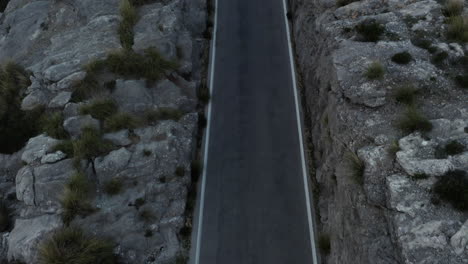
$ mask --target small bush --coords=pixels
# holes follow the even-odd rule
[[[327,234],[320,234],[318,238],[318,246],[321,252],[326,255],[329,255],[331,251],[331,245],[330,236]]]
[[[134,203],[134,206],[138,209],[146,203],[145,199],[141,197],[139,198],[137,198]]]
[[[113,149],[113,144],[108,141],[102,139],[100,133],[93,128],[87,127],[82,129],[82,133],[79,139],[73,142],[74,156],[78,159],[92,159],[98,156],[105,154],[109,152]]]
[[[412,37],[411,42],[412,44],[417,47],[428,50],[432,45],[432,41],[422,36],[417,36],[413,38]]]
[[[432,126],[431,122],[418,111],[413,105],[407,107],[406,111],[401,115],[397,122],[397,127],[406,132],[410,133],[416,131],[424,132],[428,132],[432,130]]]
[[[77,228],[68,227],[55,230],[51,236],[40,244],[39,249],[39,262],[42,264],[118,264],[117,257],[116,257],[113,252],[114,245],[110,241],[85,234],[82,230]]]
[[[10,210],[5,202],[1,201],[0,202],[0,232],[4,232],[5,231],[9,228],[11,223],[10,214]]]
[[[180,177],[183,177],[185,174],[185,168],[182,166],[178,166],[175,171],[175,174]]]
[[[65,191],[63,196],[60,202],[64,211],[62,215],[62,219],[64,223],[68,225],[77,215],[85,216],[93,212],[95,208],[93,208],[88,200],[88,196],[90,192],[90,187],[88,181],[86,177],[83,173],[75,173],[69,180],[65,187]]]
[[[464,0],[447,0],[443,10],[444,15],[448,17],[459,16],[462,14],[464,7]]]
[[[360,0],[337,0],[336,2],[338,7],[342,7],[352,3],[354,2],[358,2]]]
[[[113,195],[119,194],[122,190],[123,186],[122,180],[119,178],[114,178],[104,183],[104,192],[112,196]]]
[[[467,42],[468,40],[468,24],[466,18],[461,16],[456,16],[448,18],[448,21],[447,38],[452,41],[463,42]]]
[[[68,158],[69,157],[73,157],[74,155],[73,141],[69,140],[64,140],[60,142],[52,148],[52,152],[60,151],[66,154]]]
[[[148,238],[148,237],[152,237],[153,235],[153,231],[150,229],[146,229],[145,232],[144,236]]]
[[[398,128],[405,132],[406,133],[411,133],[417,131],[424,132],[428,132],[432,130],[432,123],[425,117],[413,107],[408,107],[404,114],[401,116],[397,123]]]
[[[366,21],[356,26],[356,30],[360,35],[361,36],[363,41],[368,42],[377,42],[381,37],[385,31],[385,26],[377,22],[372,20],[373,21]]]
[[[162,120],[173,120],[178,121],[184,115],[183,112],[177,109],[167,108],[159,108],[161,109],[147,111],[145,114],[145,118],[146,122],[151,123],[155,123]]]
[[[443,51],[435,54],[432,58],[432,63],[438,65],[443,63],[449,56],[449,54],[447,52]]]
[[[427,174],[423,173],[417,173],[413,175],[412,178],[416,180],[418,180],[427,179],[429,176]]]
[[[460,170],[454,170],[456,171],[451,171],[441,177],[439,177],[433,188],[434,192],[440,199],[448,202],[457,209],[463,211],[468,210],[468,178],[465,172]]]
[[[40,120],[41,127],[44,132],[50,137],[58,139],[65,139],[69,137],[68,133],[67,133],[63,127],[64,117],[63,119],[63,114],[60,112],[55,112],[53,113],[49,113],[43,114]]]
[[[407,64],[411,62],[413,58],[409,52],[405,51],[406,52],[397,53],[391,57],[392,61],[399,64]]]
[[[365,163],[358,157],[358,155],[353,152],[348,152],[346,156],[348,166],[352,177],[355,182],[362,185],[364,182]]]
[[[380,62],[374,62],[370,64],[365,73],[365,76],[369,79],[371,80],[382,79],[385,73],[385,70],[383,66]]]
[[[465,146],[457,141],[453,140],[446,144],[444,149],[446,154],[449,155],[457,155],[463,153],[465,150]]]
[[[119,25],[118,32],[120,39],[120,41],[124,49],[131,50],[134,43],[134,35],[133,28],[137,21],[137,14],[135,8],[129,0],[122,0],[120,4],[120,13],[122,20]]]
[[[455,77],[455,80],[458,86],[461,86],[459,87],[463,88],[467,89],[468,87],[468,75],[459,75]]]
[[[101,120],[101,121],[117,113],[118,111],[118,106],[114,100],[108,99],[97,99],[88,104],[81,106],[80,110],[80,114],[85,115],[90,115],[97,119]]]
[[[201,160],[193,160],[191,164],[191,177],[193,182],[197,182],[199,177],[203,170],[203,164]]]
[[[137,127],[138,127],[139,123],[137,119],[133,116],[127,113],[118,113],[111,116],[105,120],[104,124],[104,128],[107,132],[111,132],[118,131],[124,129],[133,129]]]
[[[96,74],[92,74],[88,73],[84,79],[80,81],[78,81],[72,85],[73,90],[72,99],[73,102],[80,102],[98,94],[100,94],[103,90],[103,89],[100,85],[95,75]]]
[[[400,145],[399,147],[399,142],[398,140],[394,140],[391,144],[388,149],[388,153],[392,156],[395,156],[397,152],[401,150]]]
[[[143,156],[148,157],[152,155],[152,151],[147,149],[144,149],[142,153],[143,153]]]
[[[148,208],[143,208],[139,213],[139,217],[145,222],[151,222],[155,217],[153,211]]]
[[[207,104],[209,102],[211,95],[210,96],[210,91],[207,86],[202,86],[198,91],[198,97],[199,101],[203,103],[203,104]]]
[[[394,97],[396,101],[407,105],[413,105],[418,91],[414,86],[410,84],[406,84],[396,89],[394,93]]]

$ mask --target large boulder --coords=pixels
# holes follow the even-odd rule
[[[39,160],[51,150],[59,141],[55,139],[48,137],[43,134],[30,139],[29,140],[25,147],[21,158],[25,163],[29,164]]]

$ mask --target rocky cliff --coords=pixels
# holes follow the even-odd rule
[[[467,173],[468,169],[468,99],[466,62],[468,26],[463,1],[438,2],[430,0],[402,0],[386,1],[374,0],[352,1],[318,0],[291,0],[289,3],[298,70],[300,76],[312,159],[315,165],[315,173],[311,177],[316,187],[317,218],[323,263],[467,263],[468,255]]]
[[[206,29],[207,5],[206,0],[134,0],[130,1],[108,0],[93,1],[53,0],[13,0],[0,2],[0,132],[1,136],[0,165],[1,227],[0,260],[30,263],[51,263],[50,259],[61,255],[63,263],[70,263],[72,251],[78,247],[86,247],[88,261],[78,263],[116,263],[111,256],[93,254],[109,247],[120,263],[182,263],[186,258],[190,221],[186,213],[192,209],[193,198],[188,195],[199,166],[196,162],[197,139],[200,103],[198,98],[202,91],[207,42],[203,35]]]

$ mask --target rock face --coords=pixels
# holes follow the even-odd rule
[[[443,3],[430,0],[422,1],[380,1],[290,0],[291,21],[298,71],[301,76],[305,124],[313,150],[309,155],[316,165],[312,181],[318,195],[315,201],[319,216],[317,229],[331,237],[331,254],[322,256],[323,263],[386,263],[466,263],[467,255],[464,224],[468,218],[468,213],[456,210],[450,204],[434,199],[433,185],[448,172],[455,169],[467,171],[468,160],[467,123],[468,119],[467,90],[457,86],[451,75],[464,74],[458,63],[468,52],[465,46],[447,40],[445,18],[442,12]],[[397,124],[401,121],[405,106],[395,100],[396,90],[406,84],[413,84],[418,91],[414,105],[432,124],[432,131],[410,133],[400,130]],[[365,41],[365,36],[358,31],[359,25],[373,23],[381,26],[383,32],[375,42]],[[384,70],[383,78],[372,80],[366,78],[365,73],[373,61],[380,62]],[[412,55],[408,64],[399,64],[391,59],[394,55],[405,51]],[[362,175],[347,157],[350,151],[355,153],[364,167]],[[445,149],[448,144],[455,141],[465,149],[455,154],[448,154]],[[446,51],[446,58],[439,63],[429,51],[438,54]],[[359,173],[359,181],[354,180]]]
[[[117,28],[122,19],[119,9],[120,0],[85,1],[27,0],[10,0],[4,12],[0,14],[0,65],[11,60],[25,67],[31,74],[31,84],[25,92],[21,107],[25,110],[44,108],[46,113],[59,112],[63,113],[63,123],[57,125],[70,135],[69,141],[56,139],[41,134],[30,139],[23,150],[11,155],[0,155],[0,197],[7,202],[12,212],[12,229],[0,235],[0,262],[17,260],[27,263],[38,263],[38,246],[47,235],[62,225],[62,215],[67,208],[62,208],[66,185],[79,169],[84,173],[91,189],[87,198],[95,212],[85,217],[75,217],[71,224],[80,227],[89,233],[112,239],[116,244],[115,250],[121,263],[174,263],[176,258],[187,255],[187,240],[179,231],[191,224],[185,212],[191,181],[191,163],[195,156],[197,146],[198,114],[197,91],[204,79],[207,40],[202,37],[207,25],[207,0],[182,0],[152,1],[137,7],[138,20],[134,28],[134,43],[132,49],[138,53],[149,47],[155,47],[163,58],[177,62],[177,70],[165,72],[160,80],[150,82],[138,76],[127,77],[105,71],[95,78],[98,85],[108,88],[105,92],[93,94],[92,97],[112,99],[117,104],[119,113],[133,116],[138,122],[122,129],[108,129],[107,122],[80,113],[80,107],[94,98],[75,99],[75,90],[88,76],[84,66],[91,62],[104,59],[112,51],[122,49]],[[109,146],[108,150],[95,152],[82,160],[72,156],[77,154],[77,143],[83,128],[94,127]],[[143,122],[143,113],[169,107],[180,118]],[[81,150],[96,147],[100,139],[94,139],[91,144],[82,146]],[[54,149],[59,143],[64,148]]]

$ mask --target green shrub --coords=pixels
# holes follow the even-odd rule
[[[428,39],[423,36],[417,35],[417,36],[411,39],[411,43],[415,46],[428,50],[432,45],[432,41]]]
[[[191,166],[191,177],[193,182],[197,182],[199,177],[203,170],[203,165],[202,161],[197,159],[197,160],[192,161]]]
[[[434,55],[433,55],[432,59],[432,63],[437,64],[435,65],[442,64],[449,56],[449,54],[447,52],[443,51],[441,52],[439,52]]]
[[[137,21],[137,14],[135,8],[129,0],[121,0],[120,7],[120,14],[122,18],[118,28],[118,34],[120,38],[120,41],[124,49],[131,50],[134,43],[134,35],[133,28]]]
[[[411,62],[413,58],[412,57],[410,53],[406,51],[398,53],[397,53],[391,57],[392,61],[399,64],[407,64]]]
[[[155,217],[155,216],[152,210],[148,208],[143,208],[139,213],[139,217],[145,222],[151,222]]]
[[[453,140],[446,144],[444,149],[446,154],[449,155],[455,155],[463,153],[465,150],[465,146],[457,141],[455,140]]]
[[[64,140],[60,142],[53,147],[52,152],[61,151],[67,155],[67,157],[73,157],[74,155],[73,141],[69,140]]]
[[[142,152],[143,156],[148,157],[152,155],[152,151],[147,149],[144,149]]]
[[[329,255],[331,251],[331,245],[330,236],[327,234],[323,233],[319,235],[318,240],[318,246],[321,252],[326,255]]]
[[[462,0],[447,0],[444,7],[443,11],[444,15],[448,17],[459,16],[462,14],[464,7],[464,1]]]
[[[438,177],[438,180],[435,184],[433,189],[435,194],[442,200],[449,202],[453,206],[457,209],[463,211],[468,210],[468,178],[465,172],[460,170],[454,170],[456,171],[451,171],[441,177]]]
[[[173,120],[178,121],[184,114],[183,112],[177,109],[167,108],[160,108],[157,110],[151,110],[146,112],[144,116],[147,123],[155,123],[162,120]]]
[[[428,179],[426,178],[430,177],[426,174],[424,173],[417,173],[413,175],[412,174],[412,178],[416,180]]]
[[[355,182],[362,185],[364,182],[365,164],[358,156],[358,155],[351,151],[347,153],[346,158],[349,170],[352,177]]]
[[[137,127],[138,127],[139,123],[137,119],[133,116],[127,113],[118,113],[111,116],[105,120],[104,124],[104,128],[107,132],[111,132],[118,131],[124,129],[133,129]]]
[[[113,149],[113,144],[108,141],[102,139],[100,133],[95,129],[90,127],[82,128],[82,133],[79,139],[73,142],[74,155],[78,160],[85,159],[92,159],[98,156],[103,155],[109,152]]]
[[[30,138],[40,133],[39,119],[44,109],[39,108],[29,111],[22,111],[21,108],[22,97],[23,93],[30,84],[29,75],[21,66],[13,63],[8,63],[0,68],[0,153],[10,154],[16,152],[21,149]]]
[[[385,70],[383,66],[380,62],[372,62],[365,72],[365,76],[369,79],[371,80],[382,79],[385,73]]]
[[[457,84],[458,85],[462,88],[463,88],[467,89],[468,87],[468,75],[466,74],[464,75],[459,75],[455,77],[455,80]]]
[[[356,26],[356,30],[360,35],[361,36],[363,41],[368,42],[377,42],[381,37],[385,31],[385,26],[373,20],[369,20],[371,21],[366,21]]]
[[[396,89],[394,93],[394,97],[396,101],[407,105],[413,105],[416,97],[417,92],[418,94],[418,89],[414,87],[414,86],[410,84],[406,84]]]
[[[144,198],[140,197],[141,198],[137,198],[134,203],[134,206],[138,209],[146,203],[146,200]]]
[[[96,74],[92,74],[88,73],[84,79],[76,82],[72,85],[73,90],[72,99],[73,102],[80,102],[98,94],[100,94],[103,90],[103,89],[100,85],[95,75]]]
[[[118,264],[117,257],[113,254],[114,244],[107,240],[85,234],[83,230],[73,227],[66,227],[54,231],[51,236],[39,245],[39,260],[40,264]]]
[[[412,107],[408,107],[404,114],[400,117],[397,123],[398,128],[407,133],[411,133],[417,131],[424,132],[428,132],[432,130],[432,124],[429,120],[416,110],[416,108]]]
[[[117,113],[118,111],[118,106],[113,99],[96,99],[90,103],[82,106],[80,108],[80,114],[85,115],[90,115],[97,119],[101,120],[101,121]]]
[[[463,42],[467,42],[468,40],[468,24],[465,17],[459,16],[453,16],[455,17],[450,17],[447,22],[448,24],[447,34],[447,38],[452,41]]]
[[[175,171],[175,174],[180,177],[183,177],[185,174],[185,168],[182,166],[178,166]]]
[[[90,192],[90,187],[88,181],[86,177],[83,173],[75,173],[69,180],[65,187],[64,194],[60,201],[63,209],[62,219],[64,223],[68,225],[77,215],[85,216],[93,212],[94,210],[89,201],[88,196]]]
[[[152,237],[153,235],[153,231],[150,229],[146,229],[144,235],[144,236],[148,238],[148,237]]]
[[[122,180],[119,178],[114,178],[104,183],[104,190],[107,194],[111,195],[115,195],[120,193],[122,191],[123,185]]]
[[[199,101],[203,103],[203,104],[207,104],[209,102],[211,95],[210,96],[210,91],[207,86],[201,86],[198,92],[198,97]]]
[[[393,140],[391,144],[388,149],[388,152],[391,156],[395,156],[397,152],[401,150],[400,146],[399,145],[399,141],[397,140]]]
[[[0,201],[0,232],[4,232],[5,231],[9,228],[11,223],[10,214],[10,210],[6,203],[2,201]]]
[[[47,113],[43,114],[40,120],[41,127],[44,132],[49,136],[53,138],[60,139],[65,139],[69,137],[68,133],[67,133],[63,127],[64,118],[62,112],[58,111],[57,112],[51,113]]]

